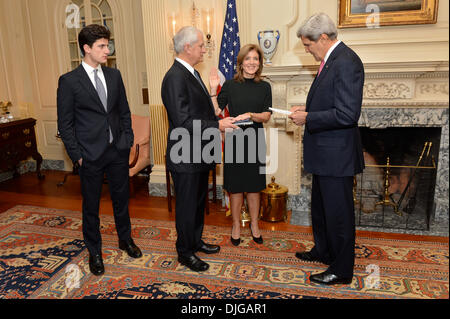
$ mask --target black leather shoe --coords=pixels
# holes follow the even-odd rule
[[[329,285],[342,284],[349,284],[352,282],[352,278],[344,278],[325,271],[325,272],[313,275],[310,276],[310,281],[315,282],[321,284]]]
[[[198,252],[202,252],[208,254],[214,254],[219,252],[220,250],[220,246],[216,245],[208,244],[203,242],[201,246],[197,249]]]
[[[311,262],[318,262],[326,264],[329,264],[323,261],[319,258],[315,257],[310,251],[307,252],[296,252],[295,256],[299,259],[304,261]]]
[[[103,261],[101,255],[93,255],[89,254],[89,268],[92,274],[96,275],[94,276],[99,276],[105,273],[103,272],[105,271]]]
[[[200,272],[205,271],[209,269],[209,264],[208,264],[197,257],[197,256],[193,255],[188,257],[182,256],[178,256],[178,261],[183,265],[196,272]]]
[[[236,239],[235,239],[232,237],[230,237],[231,242],[234,246],[238,246],[241,242],[241,239],[240,238]]]
[[[121,250],[125,250],[130,257],[134,258],[138,258],[142,257],[142,253],[140,249],[136,246],[132,238],[128,242],[127,241],[119,240],[119,247]]]

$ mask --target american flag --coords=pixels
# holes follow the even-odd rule
[[[239,29],[236,8],[236,0],[227,0],[227,8],[224,25],[219,60],[219,64],[218,68],[221,81],[217,93],[218,94],[224,82],[233,78],[236,71],[237,58],[240,48],[240,44]],[[228,109],[224,109],[225,117],[228,116]]]
[[[236,10],[236,0],[227,0],[227,6],[220,51],[218,71],[219,69],[220,84],[217,90],[218,95],[225,81],[233,79],[236,72],[237,57],[240,49],[240,42],[238,20]],[[224,189],[224,205],[226,209],[226,216],[231,216],[229,195]],[[224,108],[223,114],[219,115],[220,118],[229,117],[229,112],[228,108]],[[224,146],[222,143],[222,149]]]

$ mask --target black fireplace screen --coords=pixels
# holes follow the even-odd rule
[[[415,230],[429,230],[430,219],[434,210],[434,194],[441,132],[441,128],[408,127],[400,128],[373,129],[361,127],[360,132],[363,145],[366,168],[363,173],[355,177],[354,188],[354,194],[356,218],[356,224],[360,226]]]

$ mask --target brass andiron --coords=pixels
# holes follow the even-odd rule
[[[402,212],[400,210],[401,205],[415,175],[418,168],[423,169],[436,169],[436,165],[433,154],[431,157],[432,166],[419,166],[421,163],[426,150],[427,151],[426,158],[429,157],[432,145],[432,142],[426,142],[423,148],[416,165],[414,166],[392,165],[390,163],[390,159],[388,156],[386,165],[366,165],[366,167],[383,168],[385,169],[384,178],[384,188],[383,195],[384,199],[376,203],[375,204],[373,209],[365,209],[362,202],[357,199],[356,191],[356,187],[357,183],[356,177],[354,177],[353,190],[353,196],[354,204],[359,206],[362,212],[369,214],[375,212],[377,206],[391,206],[394,208],[394,212],[400,216],[402,216]],[[389,178],[391,174],[391,168],[408,168],[413,169],[413,171],[409,178],[407,185],[403,191],[400,198],[396,204],[392,199],[389,193],[389,189],[390,185]]]
[[[389,188],[390,184],[389,180],[390,174],[390,159],[388,156],[385,170],[384,181],[384,198],[383,200],[376,203],[375,204],[375,210],[378,205],[387,206],[391,206],[394,208],[394,212],[400,216],[402,216],[402,214],[398,209],[398,205],[394,202],[391,199],[389,195]]]

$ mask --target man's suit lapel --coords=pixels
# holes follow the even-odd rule
[[[326,76],[329,70],[332,66],[334,62],[334,60],[338,57],[345,45],[344,45],[342,41],[333,51],[330,55],[319,76],[317,74],[311,86],[307,99],[307,105],[308,105],[316,90],[320,84]]]
[[[185,75],[190,82],[194,83],[194,85],[204,93],[209,99],[209,95],[205,90],[197,79],[189,70],[176,60],[173,62],[181,69],[182,69]],[[204,85],[203,81],[200,78],[200,82],[201,80],[203,84]],[[205,87],[206,89],[206,86]]]
[[[204,92],[204,93],[207,98],[209,104],[212,109],[214,109],[214,106],[213,106],[211,98],[209,94],[206,90],[206,87],[203,81],[200,76],[200,80],[202,83],[201,85],[195,77],[195,82],[197,82],[197,83],[201,88],[202,92]],[[203,83],[203,87],[202,85]]]
[[[105,112],[105,110],[97,92],[88,75],[82,65],[80,65],[77,69],[78,71],[79,81],[92,98],[96,101],[98,106],[101,111]]]
[[[211,108],[214,109],[211,99],[209,95],[205,90],[197,79],[189,70],[176,60],[175,59],[174,63],[178,68],[182,70],[185,75],[186,79],[190,82],[195,84],[193,85],[196,86],[200,91],[204,93],[204,94],[207,98]],[[200,79],[204,86],[204,84],[200,77]]]

